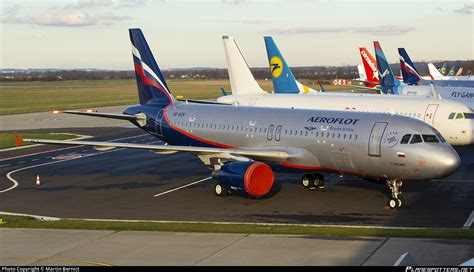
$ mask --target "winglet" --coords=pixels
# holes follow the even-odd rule
[[[22,146],[21,145],[23,141],[23,138],[19,135],[16,133],[12,133],[15,135],[16,139],[16,147]]]

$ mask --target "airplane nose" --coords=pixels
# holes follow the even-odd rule
[[[438,167],[440,174],[444,176],[448,176],[455,172],[460,166],[461,164],[461,160],[459,156],[455,150],[450,146],[441,152],[444,154],[440,154],[438,162]]]

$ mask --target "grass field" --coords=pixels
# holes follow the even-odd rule
[[[9,228],[61,229],[78,229],[123,231],[127,230],[136,231],[159,231],[182,232],[226,233],[267,234],[303,235],[322,236],[351,236],[384,237],[431,238],[456,239],[474,239],[474,230],[470,229],[392,229],[357,227],[311,226],[285,225],[243,224],[188,223],[134,222],[112,221],[59,220],[60,221],[41,221],[30,217],[14,216],[1,216],[5,223],[0,225],[0,227]]]
[[[64,140],[69,139],[76,138],[76,136],[68,134],[63,134],[35,133],[20,133],[19,135],[23,138],[49,139],[60,140]],[[16,138],[13,133],[0,133],[0,149],[10,148],[16,146]],[[32,143],[27,142],[23,142],[21,146],[31,145]]]
[[[36,82],[4,82],[0,83],[0,115],[36,112],[45,112],[51,110],[55,110],[93,108],[106,106],[138,104],[138,98],[135,80],[100,80],[98,81],[68,81],[46,82],[34,81]],[[230,90],[230,84],[228,80],[173,80],[167,82],[173,95],[177,96],[181,95],[189,99],[199,99],[216,98],[221,95],[220,88],[223,87],[227,90]],[[271,80],[262,80],[258,82],[262,88],[268,91],[273,89]],[[334,86],[325,86],[326,90],[334,89]],[[311,87],[319,90],[319,86],[308,85]],[[338,89],[342,89],[342,86],[337,86]]]

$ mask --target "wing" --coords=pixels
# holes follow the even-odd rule
[[[106,142],[84,141],[62,140],[30,139],[23,139],[16,135],[17,139],[17,146],[21,145],[22,141],[35,143],[46,144],[71,145],[81,145],[98,147],[98,149],[128,148],[141,149],[156,151],[159,153],[186,152],[190,152],[200,157],[203,156],[209,158],[221,158],[224,160],[238,160],[239,157],[243,157],[265,162],[272,162],[276,163],[284,161],[289,157],[288,153],[281,151],[257,149],[232,149],[209,147],[177,146],[179,145],[152,145],[128,143]]]
[[[177,99],[178,101],[188,103],[206,104],[210,104],[225,105],[233,105],[230,103],[226,103],[214,101],[205,100],[201,100],[183,99]]]

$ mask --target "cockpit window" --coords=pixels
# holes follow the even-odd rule
[[[457,119],[463,119],[463,114],[461,113],[457,113],[456,118]]]
[[[474,113],[464,113],[464,118],[467,119],[474,119]]]
[[[411,135],[412,134],[407,134],[403,136],[400,142],[400,144],[407,144],[409,142]]]
[[[436,134],[438,138],[439,138],[442,143],[445,143],[446,141],[442,135],[438,132]]]
[[[448,118],[449,119],[451,120],[454,119],[455,115],[457,114],[453,112],[452,114],[451,112]]]
[[[431,135],[423,134],[422,137],[424,142],[427,143],[439,143],[439,140],[437,136],[435,135]]]
[[[411,139],[410,144],[422,143],[423,141],[421,135],[417,134],[414,134],[412,138]]]

